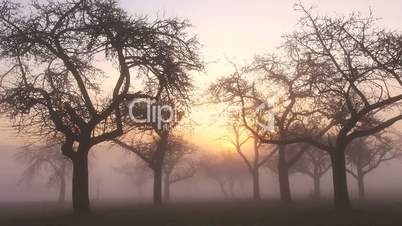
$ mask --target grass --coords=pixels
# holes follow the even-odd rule
[[[40,204],[36,203],[8,205],[4,204],[0,206],[0,226],[17,225],[26,226],[30,225],[45,226],[93,226],[101,226],[105,225],[118,226],[225,226],[257,226],[261,225],[284,226],[389,226],[402,226],[402,203],[374,203],[355,206],[351,212],[335,212],[329,203],[297,203],[285,205],[275,202],[254,203],[248,202],[204,202],[202,203],[188,203],[172,204],[161,207],[154,207],[150,205],[136,205],[128,203],[103,203],[95,206],[91,215],[79,218],[73,216],[68,207],[60,207],[53,204]]]

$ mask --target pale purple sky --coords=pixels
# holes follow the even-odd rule
[[[248,0],[246,1],[226,0],[149,0],[145,1],[137,0],[122,0],[121,2],[124,7],[132,13],[136,13],[171,16],[175,16],[189,19],[194,26],[194,30],[200,38],[201,43],[204,45],[204,52],[207,58],[215,58],[220,57],[224,54],[231,56],[236,56],[240,59],[248,57],[266,50],[273,50],[280,42],[280,36],[285,33],[292,31],[300,14],[294,11],[293,6],[298,1],[292,0]],[[402,0],[396,0],[324,0],[320,1],[316,0],[303,0],[302,2],[306,7],[315,6],[315,11],[324,14],[340,15],[349,13],[353,11],[360,11],[367,14],[371,8],[377,16],[383,18],[383,23],[387,26],[391,28],[402,30]]]

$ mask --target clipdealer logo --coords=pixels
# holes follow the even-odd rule
[[[274,131],[275,123],[275,116],[271,109],[272,109],[272,107],[268,102],[264,102],[255,108],[257,114],[261,113],[263,116],[265,113],[266,117],[266,122],[264,122],[260,120],[257,121],[257,125],[266,130],[271,132]]]
[[[168,105],[159,105],[156,100],[153,100],[149,98],[140,98],[132,101],[128,104],[129,115],[130,119],[137,123],[152,123],[156,124],[158,130],[168,129],[167,125],[171,122],[176,120],[176,111],[172,106]],[[137,107],[142,107],[145,106],[145,117],[140,117],[134,113]]]

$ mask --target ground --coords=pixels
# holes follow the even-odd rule
[[[38,203],[0,204],[0,226],[16,225],[27,226],[31,225],[44,226],[93,226],[127,226],[147,226],[151,225],[164,226],[244,226],[257,226],[261,225],[284,226],[381,226],[402,226],[402,203],[375,203],[355,205],[352,211],[346,212],[335,212],[330,204],[325,202],[313,203],[300,202],[286,205],[271,201],[265,201],[258,204],[240,201],[241,202],[212,202],[172,204],[161,207],[154,207],[150,205],[137,205],[139,204],[108,202],[94,205],[93,212],[90,216],[79,218],[73,217],[68,206],[61,207],[53,203]]]

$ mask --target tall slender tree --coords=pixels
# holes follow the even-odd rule
[[[241,126],[241,122],[238,117],[234,116],[230,120],[231,127],[230,132],[233,133],[233,137],[229,136],[224,136],[222,139],[232,145],[243,161],[252,178],[253,200],[257,201],[261,200],[260,187],[260,168],[272,158],[277,150],[264,146],[260,143],[258,138],[252,135],[248,130]],[[252,154],[247,154],[245,146],[247,145],[249,141],[251,141],[252,147]],[[255,130],[260,130],[261,128],[254,127],[257,129]]]
[[[166,155],[163,166],[163,177],[164,181],[163,186],[164,190],[163,194],[165,203],[170,201],[170,195],[171,185],[182,181],[190,178],[194,176],[197,170],[198,166],[194,159],[191,155],[195,154],[195,150],[193,146],[188,143],[181,138],[176,137],[169,142]]]

